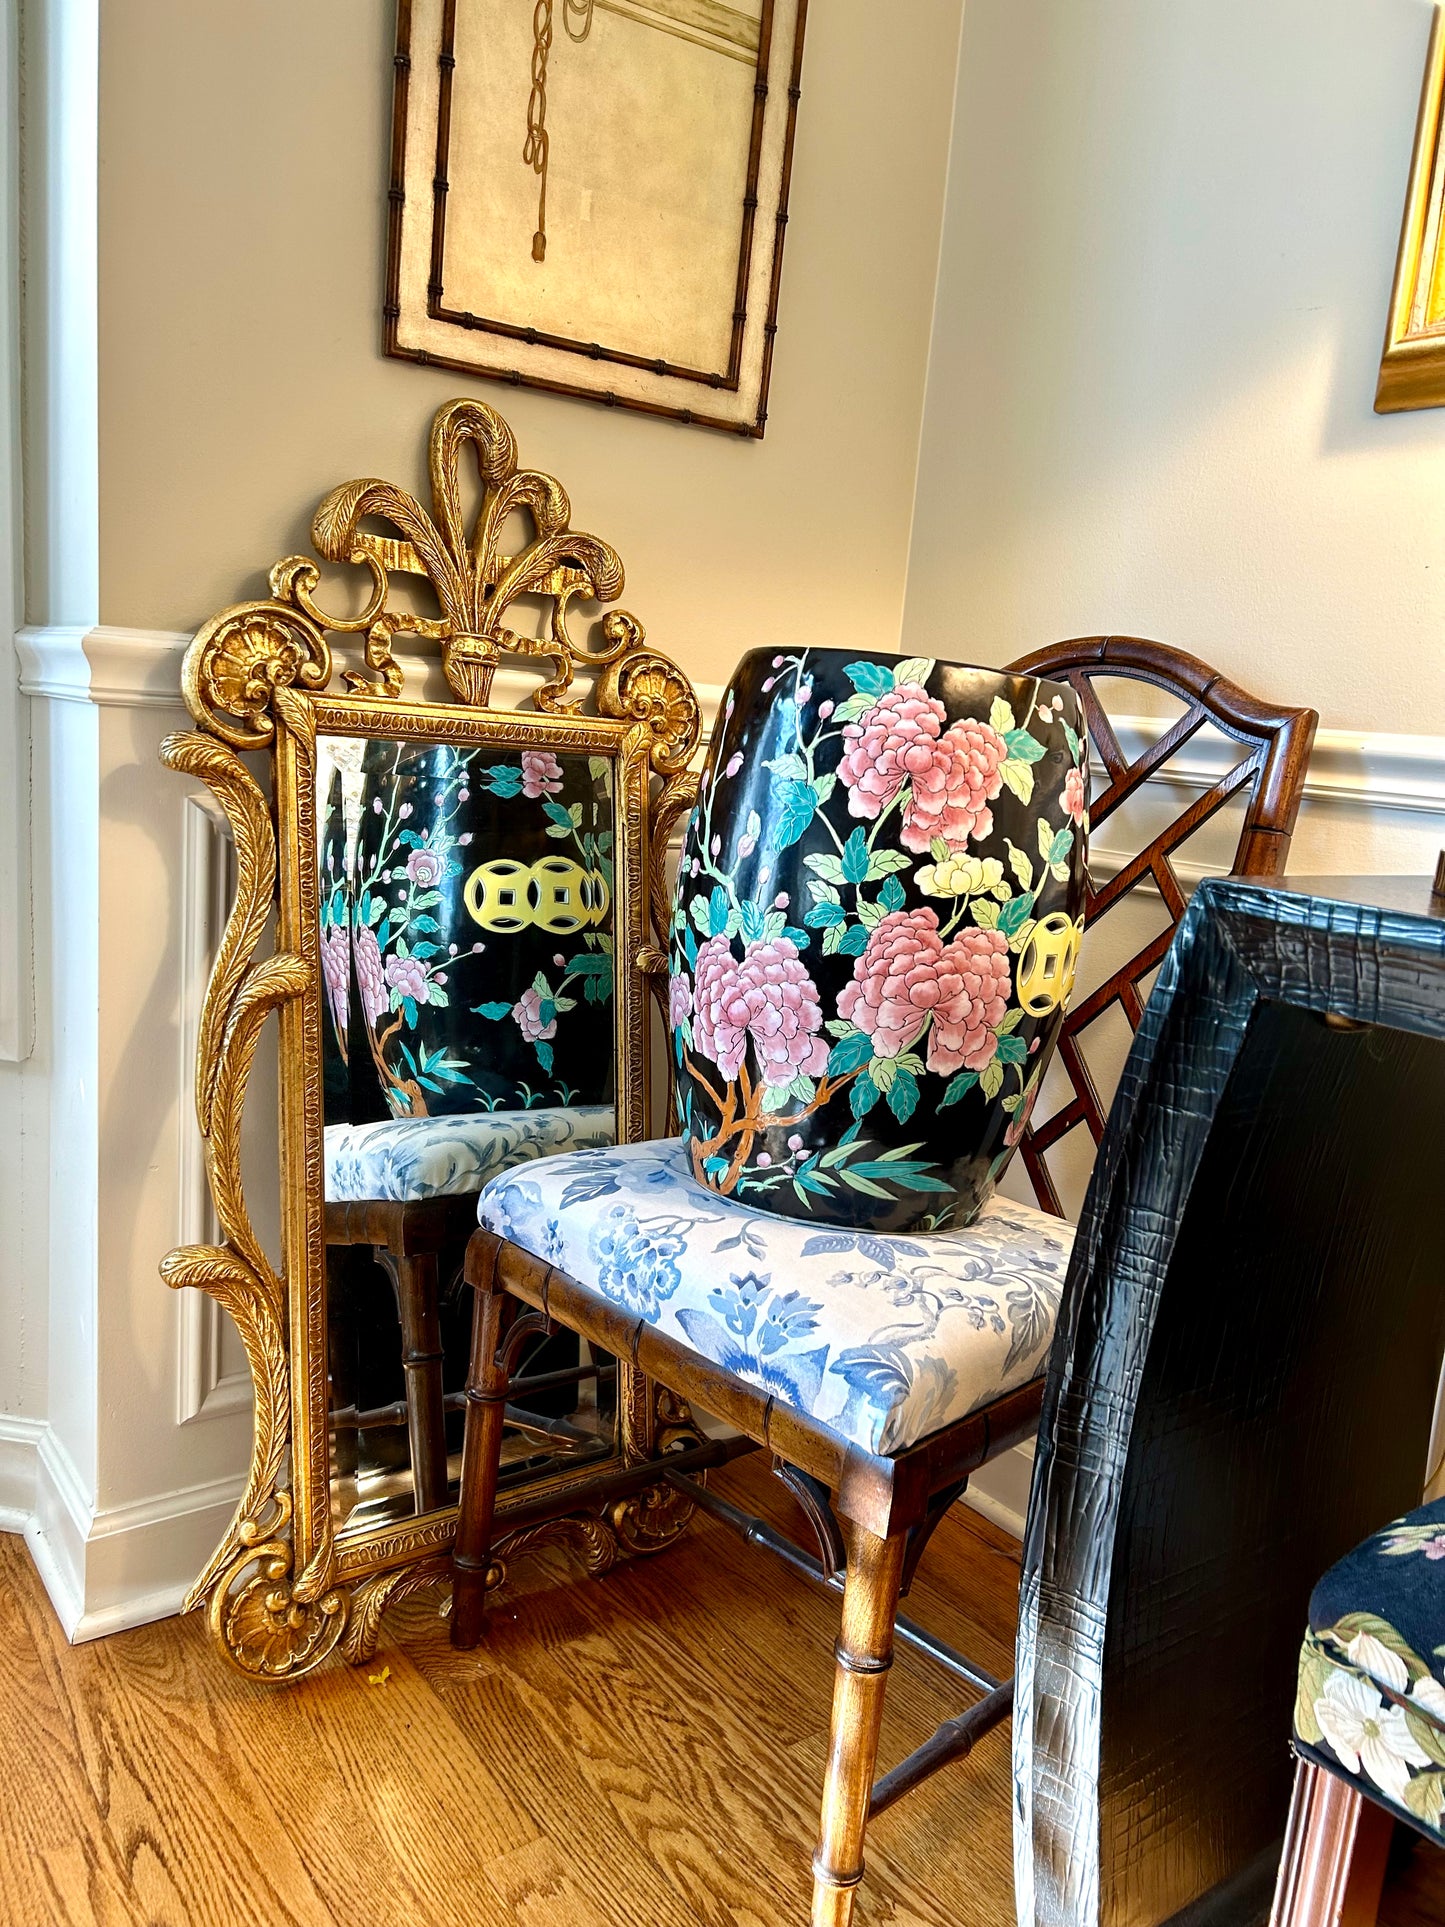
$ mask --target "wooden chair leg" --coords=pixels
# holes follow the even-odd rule
[[[1304,1758],[1297,1763],[1293,1795],[1269,1927],[1375,1927],[1393,1826],[1390,1812],[1365,1798],[1348,1783]]]
[[[453,1598],[450,1631],[452,1645],[466,1650],[477,1646],[482,1630],[511,1364],[507,1340],[519,1305],[497,1282],[493,1251],[480,1278],[469,1277],[476,1291],[469,1373],[458,1520],[453,1557]]]
[[[892,1664],[894,1631],[907,1538],[901,1532],[885,1540],[850,1524],[841,1634],[838,1642],[830,1740],[819,1843],[814,1859],[813,1927],[850,1927],[856,1891],[864,1873],[863,1849],[888,1669]]]
[[[447,1500],[447,1458],[444,1398],[444,1358],[439,1317],[438,1262],[435,1252],[395,1257],[378,1251],[378,1256],[391,1275],[396,1294],[403,1345],[403,1365],[415,1511],[420,1514],[446,1506]]]

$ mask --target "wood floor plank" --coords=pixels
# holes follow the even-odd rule
[[[555,1837],[581,1851],[589,1891],[612,1892],[638,1927],[686,1927],[693,1922],[728,1924],[768,1886],[769,1867],[754,1861],[731,1823],[740,1764],[691,1733],[663,1690],[632,1669],[624,1649],[589,1626],[576,1601],[577,1588],[530,1599],[526,1630],[499,1627],[493,1635],[479,1693],[450,1660],[433,1677],[454,1716],[499,1758],[510,1761],[555,1815],[566,1816]],[[627,1868],[633,1893],[623,1896],[598,1860]]]
[[[107,1831],[96,1821],[92,1829],[63,1846],[40,1854],[32,1869],[34,1882],[32,1903],[12,1917],[18,1921],[86,1923],[86,1927],[149,1927],[144,1913],[118,1861]],[[0,1878],[0,1895],[7,1891]]]
[[[611,1916],[580,1887],[564,1853],[553,1841],[541,1839],[490,1862],[486,1877],[503,1918],[519,1927],[610,1927]]]
[[[132,1894],[150,1927],[223,1927],[248,1916],[274,1927],[330,1927],[332,1918],[265,1795],[262,1764],[234,1747],[216,1716],[212,1698],[217,1684],[214,1656],[168,1621],[72,1649],[34,1587],[16,1589],[54,1696],[65,1706],[100,1818],[119,1851]]]
[[[111,1836],[105,1828],[78,1756],[74,1730],[57,1701],[29,1628],[24,1599],[34,1582],[20,1571],[13,1585],[0,1568],[0,1696],[6,1717],[0,1720],[0,1787],[8,1791],[5,1823],[0,1826],[0,1890],[9,1920],[57,1921],[72,1927],[123,1927],[140,1919]],[[44,1788],[44,1797],[16,1798],[16,1791]]]
[[[267,1762],[267,1789],[284,1828],[331,1911],[360,1927],[392,1927],[397,1919],[480,1919],[471,1900],[489,1862],[539,1838],[522,1800],[508,1794],[402,1650],[392,1646],[382,1658],[363,1668],[328,1667],[282,1692],[228,1673],[216,1704],[235,1746],[257,1749]]]

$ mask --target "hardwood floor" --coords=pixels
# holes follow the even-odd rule
[[[778,1927],[805,1922],[836,1623],[835,1602],[705,1520],[672,1552],[588,1582],[559,1555],[522,1563],[476,1654],[455,1654],[426,1595],[392,1614],[376,1661],[357,1672],[336,1663],[287,1690],[252,1686],[214,1656],[200,1620],[172,1620],[75,1649],[66,1647],[20,1540],[0,1536],[0,1923],[14,1927],[376,1927]],[[1006,1727],[875,1823],[859,1914],[864,1927],[1008,1927],[1013,1914]],[[1014,1542],[962,1507],[938,1532],[909,1601],[909,1612],[1000,1674],[1008,1670],[1018,1571]],[[887,1766],[964,1700],[942,1669],[904,1648],[893,1671],[881,1753]],[[1445,1857],[1423,1847],[1404,1861],[1381,1916],[1385,1927],[1422,1927],[1445,1916]],[[719,1474],[719,1487],[753,1510],[785,1518],[791,1502],[754,1460]]]

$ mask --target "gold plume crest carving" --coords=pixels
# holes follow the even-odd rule
[[[235,748],[259,748],[272,738],[274,692],[291,687],[320,692],[332,682],[331,636],[365,635],[362,665],[342,666],[343,681],[353,692],[396,699],[405,683],[393,646],[400,635],[440,644],[443,672],[455,699],[466,706],[487,706],[495,669],[504,654],[542,660],[552,672],[532,695],[542,713],[578,708],[566,699],[576,672],[615,672],[597,698],[602,713],[660,717],[661,758],[681,768],[696,746],[700,719],[691,687],[670,662],[645,650],[643,626],[627,612],[610,608],[602,618],[600,647],[575,640],[567,619],[575,602],[613,603],[625,578],[618,552],[598,537],[570,528],[571,502],[559,481],[544,473],[519,468],[515,437],[506,421],[486,403],[468,397],[443,405],[432,422],[429,451],[432,512],[399,485],[375,478],[356,479],[331,490],[315,512],[311,531],[316,554],[326,562],[364,566],[370,578],[367,606],[354,617],[328,612],[316,601],[322,575],[311,556],[285,557],[270,570],[271,598],[225,609],[199,632],[186,659],[185,695],[193,716]],[[397,577],[419,577],[431,588],[439,613],[433,617],[391,605]],[[551,604],[542,636],[513,626],[515,606],[526,598]],[[504,533],[518,511],[532,522],[533,539],[514,556],[503,552]],[[480,497],[468,528],[462,468],[471,451]]]

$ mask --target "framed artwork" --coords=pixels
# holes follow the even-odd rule
[[[391,355],[759,437],[765,427],[803,49],[805,0],[398,0],[384,348]]]
[[[1375,403],[1376,412],[1392,412],[1445,405],[1445,249],[1442,245],[1442,204],[1445,200],[1445,171],[1442,167],[1441,141],[1442,99],[1445,95],[1445,32],[1437,6],[1430,42],[1389,317]]]

